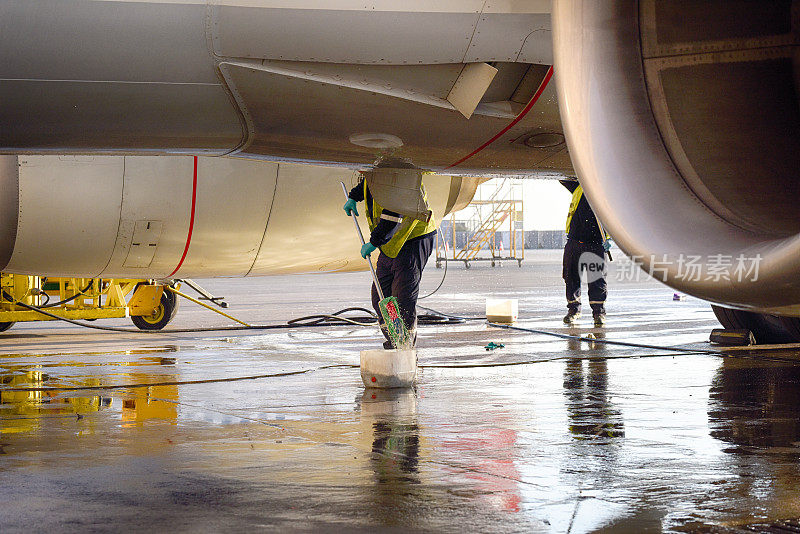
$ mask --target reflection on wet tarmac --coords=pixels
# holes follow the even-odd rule
[[[725,359],[711,384],[708,416],[711,435],[730,444],[745,447],[771,448],[775,451],[800,454],[800,367],[765,362],[758,364],[751,361],[736,359]]]
[[[417,402],[415,389],[400,389],[388,390],[366,389],[360,400],[361,420],[372,428],[372,441],[369,462],[375,481],[374,485],[365,487],[365,499],[370,510],[380,511],[380,519],[383,524],[397,526],[413,524],[414,505],[423,495],[424,491],[418,487],[420,483],[419,474],[420,440],[419,428],[417,422]]]
[[[775,529],[768,525],[776,520],[800,517],[800,501],[797,496],[800,485],[800,363],[783,363],[743,359],[725,359],[713,379],[710,389],[708,419],[710,434],[730,446],[723,449],[729,459],[731,475],[737,482],[729,491],[750,503],[750,516],[732,521],[731,525],[747,525],[758,521],[764,524],[753,528],[757,531],[780,532],[794,532],[797,528]]]
[[[800,516],[800,364],[798,351],[772,351],[765,358],[749,354],[726,358],[694,354],[659,355],[647,351],[495,331],[480,325],[467,329],[442,329],[420,356],[421,364],[535,362],[516,366],[465,368],[423,368],[416,390],[363,390],[357,369],[347,367],[375,333],[357,328],[331,346],[331,337],[311,334],[289,342],[285,334],[177,340],[169,356],[159,349],[4,356],[0,359],[0,479],[6,511],[0,510],[4,532],[24,531],[36,523],[43,530],[102,530],[112,523],[119,530],[164,530],[165,524],[178,531],[247,529],[562,532],[692,531],[739,526]],[[307,373],[245,381],[236,377],[316,369]],[[482,348],[490,341],[501,341],[506,347],[489,353]],[[191,381],[220,378],[232,381],[200,384]]]
[[[72,416],[80,420],[92,412],[117,408],[110,395],[83,395],[79,392],[58,390],[62,382],[52,375],[40,370],[47,367],[55,372],[76,368],[96,367],[101,364],[66,360],[58,363],[44,363],[36,365],[36,370],[25,370],[19,365],[0,366],[0,435],[46,429],[45,424],[47,420]],[[117,404],[121,410],[120,419],[124,425],[139,424],[150,419],[177,421],[177,405],[173,402],[178,400],[178,387],[174,385],[142,387],[123,392]],[[103,383],[109,384],[102,376],[85,376],[69,382],[72,389],[102,390]],[[121,378],[135,384],[145,385],[156,380],[174,379],[174,375],[138,373],[126,373]],[[174,358],[152,357],[143,357],[135,364],[145,368],[149,365],[174,365]],[[119,363],[108,362],[107,366],[130,366],[131,362]]]
[[[398,483],[402,485],[420,482],[417,476],[420,444],[419,428],[416,422],[416,393],[413,388],[388,390],[366,389],[361,400],[362,418],[371,421],[373,431],[372,452],[370,459],[376,476],[376,480],[382,491],[394,491],[393,485]]]
[[[0,391],[0,436],[15,433],[39,431],[45,431],[48,420],[68,416],[82,418],[85,414],[110,407],[112,398],[98,395],[86,396],[62,396],[56,391]],[[24,372],[0,372],[0,383],[6,388],[16,388],[21,386],[42,385],[48,379],[47,375],[37,369]]]
[[[621,414],[609,400],[608,385],[608,372],[606,359],[600,358],[593,358],[585,362],[588,372],[584,374],[584,360],[575,358],[566,360],[564,379],[564,393],[567,399],[566,406],[570,420],[569,431],[577,439],[619,438],[624,436],[624,424],[621,419]]]

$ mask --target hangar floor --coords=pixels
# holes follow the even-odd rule
[[[622,261],[610,275],[609,327],[593,330],[590,316],[576,329],[561,325],[564,308],[558,251],[531,251],[522,266],[452,265],[442,291],[420,303],[458,315],[481,316],[486,295],[520,299],[520,326],[574,334],[592,332],[610,339],[689,348],[683,353],[585,343],[489,327],[483,322],[420,329],[420,374],[415,391],[364,391],[357,368],[359,350],[379,345],[375,327],[345,327],[268,331],[145,334],[90,331],[62,323],[19,324],[0,336],[0,522],[3,531],[227,531],[248,528],[305,531],[442,531],[555,532],[738,531],[749,525],[799,517],[800,455],[800,350],[735,351],[723,356],[697,353],[717,323],[707,305],[694,299],[672,301],[673,291],[652,281],[622,276]],[[275,323],[299,316],[367,304],[368,273],[199,281],[231,302],[229,313],[255,323]],[[228,321],[186,302],[169,328],[221,325]],[[436,287],[443,272],[428,266],[422,294]],[[484,350],[490,340],[506,345],[501,350]],[[102,325],[131,326],[128,321],[104,321]]]

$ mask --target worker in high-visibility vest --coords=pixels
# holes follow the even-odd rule
[[[381,249],[376,265],[376,274],[385,297],[392,296],[397,297],[402,319],[416,342],[416,305],[422,272],[433,250],[437,226],[433,214],[427,222],[406,216],[384,209],[374,200],[363,177],[349,193],[349,199],[344,206],[345,213],[358,215],[356,202],[365,201],[367,219],[371,238],[361,248],[361,256],[365,258],[377,249]],[[385,349],[394,348],[388,335],[378,305],[380,299],[373,282],[372,293],[372,303],[381,323],[381,328],[387,341],[383,344]],[[424,189],[423,184],[423,196],[426,200]]]
[[[610,248],[610,239],[601,228],[578,182],[570,180],[562,180],[561,183],[573,194],[566,222],[567,241],[564,250],[562,275],[565,281],[568,312],[563,321],[568,325],[573,325],[581,315],[581,274],[584,270],[587,274],[589,302],[592,310],[595,328],[605,326],[606,318],[605,301],[607,297],[607,288],[604,256]]]

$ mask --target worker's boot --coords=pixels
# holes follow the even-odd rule
[[[576,310],[569,310],[567,314],[563,319],[564,324],[569,325],[574,325],[577,321],[577,320],[581,315],[580,311]]]
[[[389,336],[387,327],[381,323],[380,328],[382,333],[386,339],[386,340],[383,344],[383,348],[386,350],[391,350],[395,348],[394,345]]]
[[[599,313],[593,313],[594,325],[596,327],[601,327],[605,326],[606,321],[606,317],[605,313],[601,312]]]

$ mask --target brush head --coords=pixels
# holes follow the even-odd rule
[[[412,340],[407,328],[402,319],[398,302],[396,297],[390,296],[380,301],[378,306],[386,328],[387,333],[394,346],[401,349],[411,349]]]

